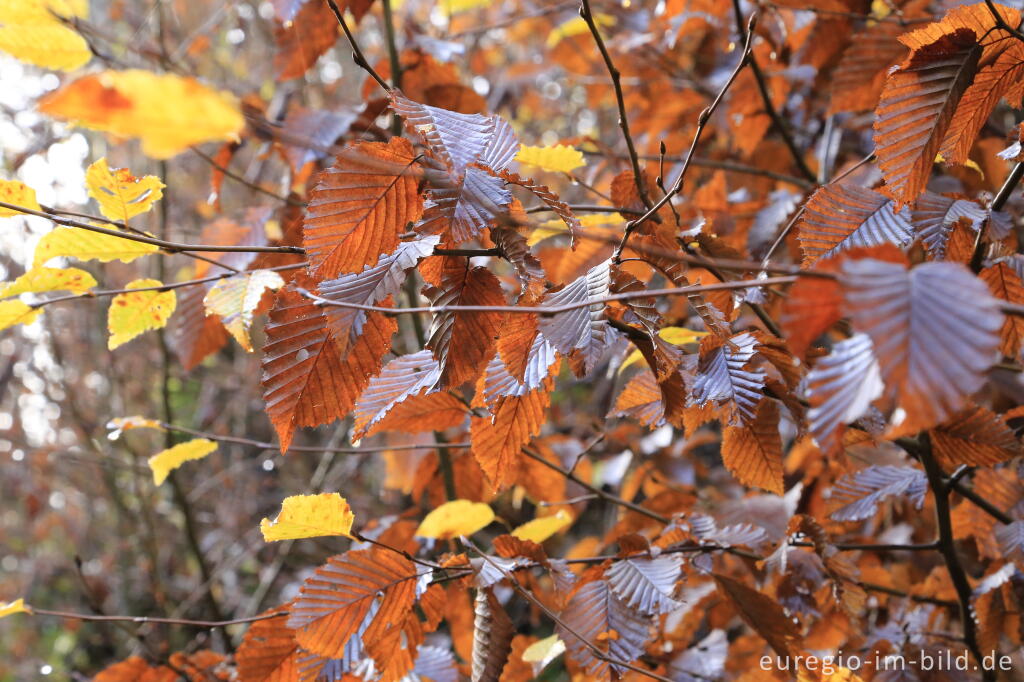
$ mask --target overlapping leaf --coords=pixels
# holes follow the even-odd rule
[[[649,638],[650,620],[635,609],[630,608],[614,594],[607,581],[600,579],[588,582],[577,588],[559,617],[569,627],[557,626],[556,631],[565,644],[568,654],[590,674],[600,679],[608,679],[611,670],[620,676],[627,669],[617,663],[630,663],[643,653],[645,645]],[[601,648],[607,647],[607,655],[613,662],[597,657],[588,645],[602,640]]]
[[[724,466],[744,485],[761,488],[780,495],[784,492],[782,443],[779,428],[779,407],[774,401],[764,400],[757,409],[756,417],[743,425],[725,427],[723,431],[722,448],[722,457]]]
[[[527,444],[540,430],[545,421],[545,411],[549,403],[553,380],[548,378],[541,381],[538,387],[499,397],[491,408],[491,414],[487,416],[472,416],[471,421],[471,433],[472,452],[494,489],[502,489],[514,480],[518,472],[521,447]]]
[[[822,451],[826,453],[834,453],[841,446],[843,426],[860,418],[867,410],[873,401],[882,395],[884,389],[870,336],[862,333],[835,344],[829,356],[817,360],[807,379],[807,395],[811,408],[807,414],[810,430]]]
[[[891,497],[906,497],[918,510],[922,507],[927,487],[927,479],[923,471],[910,467],[872,465],[840,480],[833,489],[831,499],[838,506],[831,514],[831,518],[838,521],[861,521],[870,518],[877,512],[878,506],[884,499]]]
[[[482,588],[477,590],[474,606],[474,630],[472,664],[472,682],[498,682],[511,650],[511,640],[515,633],[514,626],[503,608],[489,588]]]
[[[1012,303],[1024,303],[1024,285],[1015,270],[1004,261],[983,269],[978,276],[987,284],[991,293],[997,298]],[[1007,315],[1000,331],[1002,353],[1007,356],[1012,357],[1016,356],[1024,342],[1024,318],[1019,316]]]
[[[422,350],[412,354],[401,356],[390,361],[378,375],[371,379],[354,407],[354,435],[359,438],[377,431],[379,423],[395,408],[409,401],[433,395],[454,401],[456,409],[462,405],[456,398],[446,393],[433,393],[440,375],[440,367],[429,350]],[[450,424],[443,417],[440,423],[431,418],[429,423],[432,430],[438,430]],[[435,403],[431,403],[431,407],[440,407]]]
[[[617,596],[629,607],[648,615],[664,614],[681,608],[684,604],[677,599],[677,583],[681,576],[682,558],[681,554],[668,554],[657,558],[637,557],[626,558],[615,563],[607,569],[605,575],[611,590]]]
[[[134,177],[126,168],[109,169],[106,158],[101,158],[89,166],[86,171],[86,181],[89,194],[96,200],[103,215],[112,220],[126,222],[131,218],[151,210],[155,202],[162,198],[162,189],[166,186],[155,176]]]
[[[962,411],[946,422],[930,430],[929,435],[933,450],[940,463],[946,470],[951,472],[961,465],[976,466],[990,466],[1010,459],[1021,453],[1021,447],[1015,435],[999,416],[979,405],[973,405]]]
[[[976,230],[980,228],[988,213],[974,202],[966,200],[947,197],[930,192],[924,192],[917,201],[911,215],[912,225],[934,260],[941,260],[945,258],[947,245],[954,228],[958,221],[965,220]]]
[[[546,296],[542,303],[542,307],[553,308],[562,306],[579,305],[579,307],[541,318],[539,325],[541,332],[560,353],[568,356],[578,352],[586,374],[593,371],[612,340],[612,332],[605,318],[603,298],[608,297],[610,280],[610,264],[606,260],[561,289]]]
[[[726,576],[715,574],[715,579],[718,589],[728,597],[744,621],[767,642],[779,656],[789,656],[801,646],[800,632],[794,619],[787,615],[781,605],[766,595]]]
[[[844,183],[833,183],[820,188],[806,204],[803,216],[799,223],[799,238],[804,255],[804,265],[809,266],[822,258],[831,257],[846,249],[879,245],[887,242],[903,246],[911,241],[913,234],[910,223],[910,210],[905,208],[899,211],[894,210],[895,202],[883,195],[866,188]]]
[[[247,352],[252,352],[252,345],[249,336],[249,330],[252,326],[254,313],[266,291],[279,289],[285,283],[280,275],[272,270],[256,270],[251,272],[243,273],[218,281],[206,294],[203,301],[207,315],[218,315],[224,326]]]
[[[286,626],[287,615],[280,615],[275,617],[257,621],[251,625],[235,655],[237,662],[240,682],[291,682],[299,677],[297,664],[299,651],[293,630]],[[263,615],[277,612],[282,609],[272,609]]]
[[[757,339],[749,333],[743,333],[732,338],[730,342],[715,346],[702,355],[696,378],[693,385],[693,400],[699,407],[713,401],[723,408],[728,423],[735,424],[741,421],[748,423],[754,421],[758,404],[763,399],[764,373],[747,369],[748,364],[756,355]]]

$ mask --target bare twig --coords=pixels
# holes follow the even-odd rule
[[[378,74],[365,57],[355,38],[345,20],[344,15],[334,0],[326,0],[326,1],[342,28],[353,50],[353,60],[356,64],[367,72],[386,92],[390,93],[392,89],[382,77]]]

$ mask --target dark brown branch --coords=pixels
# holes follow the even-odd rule
[[[285,196],[278,194],[250,181],[221,164],[198,148],[194,146],[190,148],[194,153],[223,175],[257,192],[280,201],[296,206],[304,207],[307,203],[290,196]]]
[[[326,0],[326,1],[342,28],[350,45],[353,50],[353,60],[356,64],[367,72],[386,92],[390,93],[392,89],[368,62],[344,18],[343,12],[339,8],[334,0]]]
[[[1001,29],[1009,33],[1018,40],[1024,42],[1024,36],[1019,29],[1009,26],[999,13],[992,0],[984,0],[987,7],[995,22],[996,28]]]
[[[100,622],[127,622],[139,624],[163,624],[189,626],[205,628],[218,628],[255,622],[286,615],[288,611],[282,611],[243,618],[224,620],[194,620],[173,618],[118,615],[103,615],[87,614],[29,607],[32,615],[50,616],[81,621]]]

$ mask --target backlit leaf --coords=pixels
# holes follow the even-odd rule
[[[159,452],[148,459],[148,464],[153,474],[154,485],[159,485],[163,483],[171,472],[187,461],[202,459],[217,449],[217,442],[202,438],[197,438],[174,446]]]
[[[86,181],[88,192],[98,203],[102,214],[109,219],[127,223],[130,218],[148,212],[158,200],[162,198],[162,189],[166,186],[155,176],[150,175],[139,178],[134,176],[125,168],[109,169],[106,158],[101,158],[89,166],[86,171]]]
[[[0,331],[19,324],[31,324],[42,312],[42,308],[34,308],[19,300],[6,300],[0,302]]]
[[[259,528],[266,542],[274,541],[325,536],[350,536],[354,516],[346,500],[337,493],[323,493],[319,494],[289,496],[283,500],[280,513],[273,521],[264,517]]]
[[[256,270],[220,280],[205,295],[204,304],[207,315],[219,315],[225,327],[247,352],[252,352],[252,347],[249,337],[249,332],[253,319],[253,314],[266,290],[276,290],[285,284],[279,273],[268,270]]]
[[[0,285],[0,297],[10,297],[25,293],[37,293],[66,290],[75,293],[81,293],[95,286],[97,282],[89,272],[76,268],[62,268],[34,267],[19,277],[14,281],[5,285]]]
[[[9,180],[0,180],[0,201],[37,211],[42,211],[36,198],[36,194],[34,189],[19,181]],[[24,215],[12,209],[0,207],[0,217],[8,217]]]
[[[807,414],[811,432],[824,453],[833,454],[841,445],[844,425],[851,423],[864,415],[873,401],[882,395],[884,389],[870,337],[865,334],[858,334],[836,344],[828,356],[817,360],[807,377],[807,395],[811,408]]]
[[[87,41],[74,30],[60,22],[54,13],[69,17],[86,15],[87,4],[57,0],[5,0],[0,6],[0,50],[20,60],[46,68],[71,71],[85,65],[93,57]]]
[[[1013,458],[1021,452],[1021,447],[1014,433],[999,416],[982,406],[974,405],[965,409],[946,422],[930,430],[929,435],[933,450],[943,468],[951,472],[961,465],[976,466],[990,466]]]
[[[226,92],[214,90],[194,79],[171,74],[159,74],[142,70],[133,69],[121,71],[110,70],[85,76],[45,96],[39,103],[40,112],[121,137],[135,137],[141,139],[143,152],[156,159],[168,159],[195,144],[233,139],[242,131],[244,120],[234,97]]]
[[[536,518],[519,526],[512,531],[511,535],[524,540],[529,540],[536,543],[542,543],[556,533],[566,528],[572,524],[573,518],[566,510],[560,509],[556,514]]]
[[[880,503],[888,497],[905,496],[918,509],[922,508],[927,488],[927,479],[923,471],[911,467],[883,466],[873,465],[859,471],[852,475],[844,477],[837,482],[831,493],[831,501],[839,506],[830,514],[832,519],[839,521],[862,521],[874,516]]]
[[[112,235],[103,234],[79,228],[65,227],[57,227],[41,237],[36,247],[33,259],[33,267],[43,265],[56,257],[67,257],[79,260],[98,260],[102,262],[110,262],[116,260],[127,263],[145,255],[158,252],[159,248],[153,245]]]
[[[338,156],[334,165],[320,173],[316,187],[312,191],[303,224],[303,245],[320,278],[331,278],[346,273],[362,273],[366,267],[377,265],[381,255],[395,252],[399,245],[399,235],[420,218],[423,210],[423,200],[419,193],[414,149],[407,139],[395,137],[388,143],[362,143],[349,146]]]
[[[550,171],[568,173],[586,164],[583,154],[572,146],[559,144],[551,146],[532,146],[522,145],[514,159],[522,163],[538,167]]]
[[[1007,263],[1003,262],[985,268],[979,273],[979,277],[987,284],[991,293],[997,298],[1012,303],[1024,304],[1024,284],[1014,270]],[[1002,353],[1007,356],[1012,357],[1016,356],[1024,342],[1024,318],[1019,316],[1007,315],[1000,331]]]
[[[724,465],[740,482],[747,486],[756,487],[781,495],[784,491],[782,459],[782,444],[779,429],[779,407],[774,401],[764,400],[758,408],[755,419],[742,426],[728,426],[723,429],[722,450],[722,457]]]
[[[865,188],[843,183],[833,183],[820,188],[806,204],[803,216],[798,223],[799,238],[804,255],[804,267],[809,266],[822,258],[829,258],[846,249],[879,245],[888,242],[903,246],[912,241],[913,233],[910,223],[910,211],[906,208],[894,212],[895,203],[883,195]]]
[[[235,655],[240,682],[291,682],[298,679],[298,663],[299,651],[293,630],[286,626],[287,615],[283,615],[254,622],[247,631]],[[283,609],[272,609],[264,614],[277,612]]]
[[[147,331],[163,328],[176,308],[176,296],[173,290],[165,291],[149,290],[117,294],[111,301],[108,313],[108,331],[110,335],[108,342],[108,349],[113,350]],[[141,279],[127,283],[125,289],[143,289],[164,286],[159,280]]]
[[[416,530],[416,534],[422,537],[445,539],[458,536],[468,536],[490,524],[494,519],[494,512],[488,505],[467,500],[459,499],[445,503],[428,513]]]
[[[6,604],[0,604],[0,619],[18,613],[32,613],[31,609],[32,608],[25,604],[23,597]]]

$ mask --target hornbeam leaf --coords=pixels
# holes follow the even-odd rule
[[[653,429],[664,424],[664,408],[661,389],[653,373],[646,369],[630,379],[622,389],[617,397],[613,410],[613,416],[627,416],[635,419],[645,426]]]
[[[581,585],[574,592],[560,616],[566,627],[556,625],[557,634],[565,643],[567,654],[585,669],[587,673],[599,679],[608,679],[611,671],[618,675],[624,674],[627,669],[622,666],[597,657],[587,645],[603,640],[607,648],[607,656],[616,661],[631,663],[643,653],[645,645],[650,638],[649,629],[651,625],[650,619],[636,609],[630,608],[611,590],[608,581],[599,579]]]
[[[299,650],[294,631],[286,626],[287,613],[281,613],[275,617],[257,621],[250,626],[236,652],[239,678],[248,682],[274,682],[297,679]],[[265,611],[262,615],[267,615],[285,610],[279,607]]]
[[[255,270],[220,280],[206,293],[203,301],[206,314],[219,316],[224,326],[247,352],[252,352],[252,345],[248,335],[253,321],[253,315],[266,290],[277,290],[284,285],[284,281],[278,273],[270,270]]]
[[[823,452],[830,455],[841,447],[843,426],[862,417],[874,400],[882,395],[884,389],[877,360],[874,355],[871,339],[868,335],[862,333],[835,344],[830,355],[817,360],[807,379],[807,394],[811,407],[807,415],[811,432]]]
[[[883,195],[866,188],[844,183],[833,183],[820,188],[807,203],[803,216],[798,224],[799,238],[804,255],[804,267],[810,266],[819,259],[831,257],[844,250],[854,247],[874,246],[888,242],[903,246],[912,240],[913,233],[909,221],[910,209],[894,210],[895,203]]]
[[[829,114],[851,111],[868,111],[874,108],[884,87],[888,69],[904,57],[907,50],[896,38],[907,30],[895,21],[879,21],[853,35],[831,77]]]
[[[164,328],[176,307],[176,296],[174,291],[149,290],[136,292],[130,291],[114,296],[109,306],[107,327],[109,332],[108,349],[113,350],[146,331]],[[164,286],[159,280],[141,279],[127,283],[125,289],[147,289]]]
[[[520,448],[528,443],[538,433],[545,420],[545,411],[550,401],[550,392],[553,386],[553,379],[549,376],[536,388],[530,389],[521,395],[509,395],[498,398],[489,416],[472,416],[470,434],[473,454],[494,489],[502,489],[514,481],[519,471]]]
[[[78,268],[61,268],[33,267],[15,280],[5,285],[0,284],[0,298],[12,297],[24,293],[37,293],[66,290],[75,293],[81,293],[95,286],[97,282],[91,274]]]
[[[260,525],[260,530],[266,542],[274,541],[327,536],[350,536],[354,517],[347,501],[337,493],[321,493],[321,494],[289,496],[282,501],[281,511],[273,521],[264,517]]]
[[[1004,261],[983,269],[978,275],[988,285],[992,294],[1002,300],[1012,303],[1024,304],[1024,283],[1013,268]],[[1002,341],[1001,349],[1004,355],[1015,358],[1024,342],[1024,317],[1007,315],[1000,333]]]
[[[498,682],[511,650],[511,641],[515,632],[514,626],[503,608],[488,587],[477,590],[474,606],[474,627],[471,678],[472,682]]]
[[[961,465],[976,466],[990,466],[1013,458],[1021,453],[1021,447],[1014,433],[998,415],[978,404],[965,409],[946,422],[930,430],[929,437],[937,459],[946,470],[951,472]]]
[[[945,262],[921,264],[908,272],[903,264],[864,258],[845,261],[841,269],[846,311],[855,329],[870,335],[887,390],[905,411],[905,418],[898,426],[900,434],[915,431],[943,422],[963,407],[967,398],[981,387],[985,381],[984,372],[996,358],[1003,317],[984,283],[961,265]]]
[[[291,17],[275,27],[274,38],[277,48],[274,58],[274,67],[280,81],[302,77],[308,69],[314,65],[320,57],[330,49],[338,38],[340,28],[330,8],[327,3],[308,0]]]
[[[361,273],[367,265],[376,265],[380,259],[380,253],[393,253],[399,246],[399,235],[412,223],[418,221],[423,211],[423,200],[418,191],[416,156],[410,142],[403,138],[394,137],[387,143],[360,143],[347,146],[338,156],[334,165],[320,173],[317,184],[311,194],[303,224],[303,243],[312,264],[320,278],[331,278],[346,273]]]
[[[925,187],[935,159],[959,101],[975,76],[982,49],[978,44],[979,35],[969,28],[961,28],[934,39],[931,34],[920,35],[917,42],[911,44],[914,53],[900,68],[889,75],[875,114],[875,140],[878,165],[886,182],[884,190],[896,203],[897,208],[914,201]],[[918,36],[923,30],[910,35]]]
[[[713,347],[706,353],[702,353],[697,375],[693,385],[693,400],[700,407],[713,400],[725,409],[728,424],[754,421],[757,407],[763,398],[764,372],[747,370],[746,366],[754,357],[758,343],[755,337],[747,332],[732,338],[728,343]]]
[[[757,408],[756,418],[743,426],[728,426],[724,428],[721,448],[723,463],[730,472],[744,485],[758,487],[780,495],[784,493],[782,444],[779,429],[779,410],[777,402],[766,400]]]
[[[423,537],[442,539],[447,539],[459,536],[469,536],[490,524],[495,518],[493,510],[486,504],[463,499],[448,501],[433,510],[423,519],[416,531],[416,535]]]
[[[0,201],[37,211],[42,211],[38,203],[35,190],[19,181],[9,180],[0,180]],[[12,217],[26,214],[0,206],[0,217]]]
[[[88,7],[87,3],[44,2],[39,0],[8,0],[0,5],[0,50],[22,61],[46,68],[72,71],[88,63],[92,56],[89,44],[81,35],[60,20],[54,12],[61,15],[86,17]]]
[[[541,332],[561,354],[568,355],[578,351],[582,359],[586,374],[593,371],[612,340],[612,332],[605,318],[604,312],[605,304],[599,300],[595,303],[541,318],[539,325]],[[560,290],[547,295],[541,305],[550,308],[564,305],[585,303],[608,296],[610,281],[610,261],[604,261]]]
[[[31,324],[44,310],[40,307],[33,307],[19,300],[6,300],[0,302],[0,331],[19,324]]]
[[[725,575],[715,574],[714,578],[719,591],[727,596],[745,622],[771,646],[779,656],[790,656],[795,651],[799,651],[802,644],[799,630],[796,621],[787,615],[780,604],[766,595]]]
[[[217,442],[202,438],[197,438],[161,451],[148,459],[148,464],[152,471],[155,486],[163,483],[171,472],[187,461],[202,459],[217,449]]]
[[[571,146],[558,144],[551,146],[521,146],[515,158],[518,162],[538,167],[546,170],[565,173],[570,173],[577,168],[587,164],[582,152]]]
[[[415,396],[429,395],[435,388],[440,377],[440,367],[428,349],[401,356],[390,361],[378,375],[371,379],[354,407],[354,437],[362,438],[376,426],[394,407]],[[443,428],[434,423],[434,431]]]
[[[955,226],[960,219],[966,218],[975,230],[980,229],[987,215],[986,211],[973,201],[954,199],[926,191],[918,199],[910,216],[914,228],[927,248],[932,259],[941,260],[945,258],[947,244]]]
[[[682,558],[681,554],[668,554],[657,558],[633,557],[624,559],[613,564],[607,570],[605,574],[611,590],[628,606],[648,615],[664,614],[681,608],[684,604],[675,598],[677,590],[677,582],[681,579]]]
[[[832,519],[839,521],[862,521],[871,517],[876,513],[879,503],[887,497],[904,496],[918,509],[922,508],[927,488],[927,479],[923,471],[910,467],[888,466],[870,466],[854,474],[840,479],[832,491],[832,501],[839,505],[830,515]]]
[[[156,201],[162,198],[162,189],[166,186],[155,176],[150,175],[137,178],[124,168],[109,169],[106,158],[101,158],[89,166],[86,171],[86,181],[88,192],[97,202],[103,215],[112,220],[126,222],[131,218],[151,210]]]
[[[55,257],[67,257],[82,260],[96,259],[102,262],[110,262],[116,260],[127,263],[145,255],[158,252],[159,248],[151,244],[73,227],[58,227],[42,236],[36,246],[33,259],[33,267],[44,265]]]

